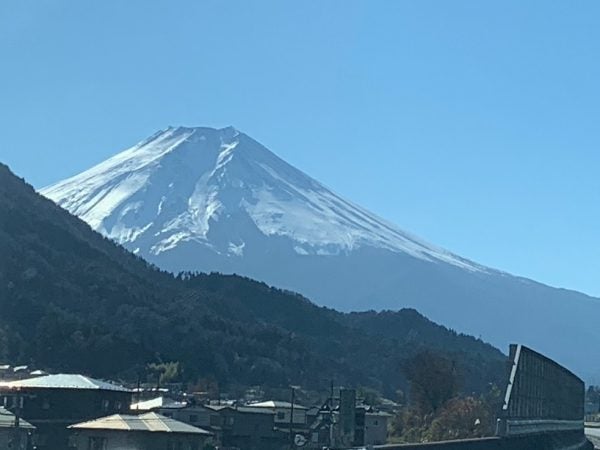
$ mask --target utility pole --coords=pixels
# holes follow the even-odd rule
[[[294,409],[295,391],[295,387],[291,385],[291,398],[290,419],[290,428],[289,432],[290,444],[290,449],[294,449],[294,438],[293,425]]]
[[[138,371],[137,384],[137,395],[136,410],[139,410],[139,404],[141,400],[141,376],[139,372]]]
[[[330,402],[329,415],[329,447],[331,448],[334,444],[334,429],[333,425],[334,417],[333,413],[334,403],[334,384],[333,380],[331,380],[330,385],[330,397],[329,404]]]
[[[20,420],[22,397],[18,392],[12,400],[16,400],[16,406],[14,409],[14,414],[15,418],[14,423],[14,435],[13,444],[15,449],[21,450],[21,441],[20,424]]]

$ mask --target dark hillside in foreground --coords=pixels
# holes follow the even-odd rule
[[[156,269],[90,229],[88,225],[39,195],[5,166],[0,164],[0,355],[1,362],[25,363],[60,371],[79,371],[98,376],[120,376],[132,379],[147,363],[180,361],[181,380],[192,381],[205,377],[216,378],[220,383],[259,384],[286,386],[292,383],[317,388],[334,378],[340,384],[369,386],[388,392],[405,386],[400,367],[406,359],[423,349],[432,349],[454,360],[465,377],[465,391],[480,390],[504,376],[504,357],[498,350],[471,337],[459,335],[431,322],[413,310],[377,313],[372,312],[345,314],[316,306],[304,298],[245,278],[212,274],[175,278]]]

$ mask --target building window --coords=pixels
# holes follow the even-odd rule
[[[195,414],[190,414],[189,417],[189,422],[192,423],[197,423],[198,421],[198,416]]]
[[[88,450],[106,450],[106,438],[100,437],[90,437],[88,441]]]
[[[102,410],[104,411],[108,411],[109,409],[110,404],[109,400],[106,400],[106,399],[102,401]]]
[[[46,410],[50,409],[50,402],[48,398],[46,397],[45,396],[42,400],[42,409]]]
[[[8,408],[13,408],[17,407],[18,403],[18,397],[16,396],[5,396],[3,397],[2,398],[2,402],[0,402],[4,406]]]
[[[284,420],[285,418],[285,413],[283,412],[278,412],[277,415],[277,419],[280,420]]]

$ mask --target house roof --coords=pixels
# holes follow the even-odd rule
[[[10,428],[14,427],[15,421],[15,415],[9,411],[2,407],[0,407],[0,428]],[[20,418],[19,423],[19,427],[29,429],[35,429],[35,427],[26,421]]]
[[[266,401],[255,403],[248,405],[252,407],[263,408],[272,408],[291,409],[292,405],[290,402],[282,401],[277,401],[269,400],[271,401]],[[293,408],[299,410],[309,410],[305,407],[294,402]]]
[[[212,435],[209,431],[169,418],[153,412],[149,412],[141,415],[129,415],[117,414],[85,422],[80,423],[67,427],[71,429],[86,430],[105,430],[128,431],[153,432],[179,433],[205,435]]]
[[[184,408],[188,405],[184,402],[179,402],[169,398],[162,396],[156,398],[135,403],[133,403],[130,407],[131,410],[135,410],[148,411],[153,409],[162,408],[171,408],[176,409],[180,408]]]
[[[113,391],[130,392],[130,390],[122,386],[115,384],[98,380],[77,374],[57,374],[53,375],[48,375],[9,382],[2,385],[11,389],[27,388],[65,389],[79,389],[98,390]]]
[[[242,413],[267,414],[272,415],[275,413],[269,409],[259,407],[255,408],[252,406],[242,406],[220,405],[204,405],[204,407],[218,412],[218,411],[227,410],[236,411]]]

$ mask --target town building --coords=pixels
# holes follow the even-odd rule
[[[36,427],[37,450],[48,450],[63,449],[67,447],[69,431],[67,427],[76,423],[89,420],[116,413],[128,413],[131,400],[131,391],[121,386],[80,375],[70,374],[59,374],[42,376],[0,384],[0,404],[12,412],[19,411],[22,418]]]
[[[131,405],[131,413],[149,412],[152,411],[160,414],[188,424],[212,431],[215,435],[215,440],[220,440],[221,428],[222,421],[219,412],[206,406],[198,404],[191,400],[184,402],[177,401],[164,396],[135,403]]]
[[[250,407],[257,408],[262,408],[274,412],[274,418],[275,426],[279,428],[289,428],[291,423],[293,424],[293,428],[304,429],[308,428],[307,419],[307,414],[308,408],[295,403],[293,405],[289,402],[283,401],[275,401],[272,400],[249,404]],[[292,418],[292,409],[293,411],[293,421]]]
[[[202,450],[206,442],[212,436],[210,432],[153,412],[139,415],[125,414],[117,414],[85,422],[72,425],[69,428],[71,432],[70,447],[77,450]]]
[[[238,448],[246,450],[259,450],[280,449],[282,444],[289,442],[289,433],[283,433],[277,432],[274,419],[276,413],[269,408],[249,406],[238,406],[234,404],[216,405],[205,405],[197,404],[192,397],[183,402],[174,400],[164,396],[131,404],[131,413],[135,414],[152,411],[166,417],[197,427],[204,429],[213,433],[212,441],[221,448]]]
[[[184,408],[187,406],[187,402],[183,402],[172,399],[163,395],[158,397],[153,398],[132,403],[130,407],[131,411],[155,411],[159,409],[175,409]]]
[[[341,389],[339,398],[331,399],[321,407],[316,416],[311,422],[308,432],[304,436],[307,441],[306,449],[320,449],[326,446],[331,447],[360,447],[387,444],[388,422],[391,415],[385,412],[377,411],[369,405],[357,404],[355,390]],[[312,417],[316,413],[309,409],[308,414]]]
[[[12,366],[8,364],[0,364],[0,381],[4,382],[24,379],[45,374],[45,372],[38,370],[32,370],[29,366],[25,365]]]
[[[388,431],[388,423],[392,415],[384,412],[376,412],[372,410],[365,413],[364,426],[364,436],[361,445],[369,446],[372,445],[383,445],[387,443]]]
[[[264,408],[258,408],[247,406],[231,406],[205,405],[205,407],[219,414],[219,422],[218,427],[221,431],[220,439],[222,448],[237,448],[247,450],[280,450],[282,446],[287,442],[287,434],[278,433],[275,429],[274,414],[271,410]]]
[[[13,413],[2,407],[0,407],[0,449],[23,450],[29,450],[33,449],[35,427],[28,422],[22,419],[16,417]]]
[[[0,380],[5,380],[10,378],[10,374],[12,373],[12,368],[10,365],[6,364],[0,364]]]

